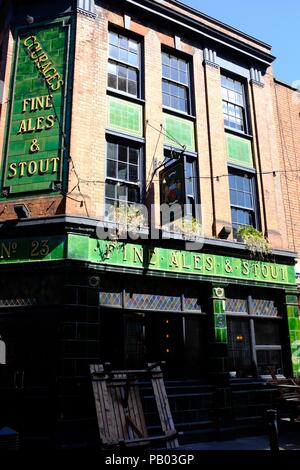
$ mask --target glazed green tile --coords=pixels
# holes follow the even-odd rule
[[[12,156],[20,154],[23,154],[25,151],[25,143],[22,141],[18,142],[11,142],[9,146],[9,155]]]
[[[230,134],[226,134],[227,147],[227,151],[228,161],[237,164],[250,167],[253,167],[253,162],[251,145],[251,141],[247,139],[236,136]]]
[[[143,135],[142,124],[142,106],[137,104],[133,103],[117,98],[109,97],[108,116],[108,125],[110,129],[117,130],[131,134],[141,136]]]
[[[288,306],[287,307],[287,313],[289,318],[297,318],[299,317],[299,313],[298,308],[299,307],[290,305]]]
[[[164,116],[164,143],[173,147],[185,146],[187,150],[195,151],[194,123],[189,120],[175,116],[169,115],[165,113]]]
[[[297,304],[297,296],[293,295],[286,295],[286,303]]]
[[[221,300],[214,300],[214,312],[217,313],[223,313],[224,311],[223,301]]]
[[[298,327],[299,322],[298,321],[296,318],[288,318],[288,323],[290,331],[291,330],[296,330]]]

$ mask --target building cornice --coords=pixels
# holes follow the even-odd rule
[[[222,47],[232,50],[233,52],[242,54],[252,60],[258,61],[268,67],[276,58],[272,54],[250,45],[241,40],[234,38],[228,34],[217,30],[173,9],[161,4],[148,0],[120,0],[123,4],[130,8],[144,12],[148,16],[153,15],[160,18],[160,20],[174,26],[176,29],[181,28],[189,32],[199,36],[203,39],[212,41]],[[256,40],[246,35],[226,26],[229,31],[233,31],[241,36],[241,38],[246,38],[268,49],[271,47],[263,43],[260,43]],[[220,25],[222,24],[214,20],[215,23]]]

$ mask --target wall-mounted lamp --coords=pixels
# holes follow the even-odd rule
[[[16,214],[19,219],[24,218],[30,218],[31,215],[30,210],[27,206],[26,204],[15,204],[14,206],[14,210]]]
[[[230,226],[223,226],[221,230],[218,235],[219,238],[223,239],[227,239],[231,233],[232,229],[232,227]]]
[[[243,342],[244,340],[244,336],[242,335],[237,335],[236,337],[236,341],[239,342]]]

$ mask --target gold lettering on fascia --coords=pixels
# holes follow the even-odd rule
[[[60,73],[58,72],[53,63],[49,58],[48,54],[44,51],[41,44],[34,35],[29,35],[23,42],[24,47],[27,49],[30,58],[36,66],[39,71],[46,81],[50,89],[53,91],[60,89],[64,82]]]
[[[46,159],[34,160],[18,162],[14,162],[9,164],[8,175],[9,178],[19,177],[20,178],[26,176],[32,176],[38,174],[42,174],[51,173],[53,174],[57,172],[59,167],[60,157],[51,157]]]
[[[12,255],[16,254],[18,246],[17,242],[2,242],[0,245],[0,259],[8,259],[12,257]]]

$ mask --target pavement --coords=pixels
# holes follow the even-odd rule
[[[215,451],[224,451],[231,450],[241,451],[245,450],[247,451],[266,450],[270,450],[270,446],[268,437],[264,436],[254,436],[225,441],[216,441],[201,443],[192,444],[181,446],[180,449],[185,450],[192,450]],[[286,433],[282,436],[279,437],[279,446],[280,450],[300,450],[300,433],[291,432],[293,433]]]
[[[184,445],[179,447],[183,450],[192,450],[215,451],[244,451],[270,450],[270,441],[268,435],[259,435],[257,436],[251,436],[228,440],[205,442]],[[285,422],[279,424],[279,431],[278,435],[279,439],[279,450],[300,450],[300,422],[298,422],[293,424]]]

